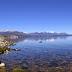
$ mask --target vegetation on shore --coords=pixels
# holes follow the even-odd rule
[[[4,53],[6,51],[10,51],[11,50],[10,47],[11,45],[15,45],[15,42],[14,42],[7,40],[6,41],[6,36],[0,36],[0,54]]]

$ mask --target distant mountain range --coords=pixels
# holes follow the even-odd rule
[[[0,35],[7,36],[11,38],[13,37],[14,39],[17,38],[23,39],[26,38],[46,38],[57,37],[68,36],[72,36],[72,34],[62,33],[58,33],[54,32],[54,33],[47,32],[43,32],[37,33],[39,32],[31,33],[26,33],[15,31],[8,31],[4,32],[0,32]]]

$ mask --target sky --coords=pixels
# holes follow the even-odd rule
[[[0,0],[0,31],[8,31],[6,30],[15,31],[30,32],[49,32],[47,31],[52,32],[63,32],[72,33],[72,0]]]

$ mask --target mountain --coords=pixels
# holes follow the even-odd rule
[[[47,32],[43,32],[37,33],[39,32],[31,33],[26,33],[15,31],[8,31],[4,32],[0,32],[0,36],[1,35],[5,36],[11,39],[15,39],[13,40],[18,39],[33,38],[51,38],[55,37],[53,38],[60,37],[72,36],[72,34],[62,33],[58,33],[54,32],[54,33]]]

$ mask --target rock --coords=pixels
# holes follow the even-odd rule
[[[18,48],[14,49],[10,49],[16,51],[20,51],[20,49],[16,49]]]
[[[0,67],[4,67],[5,65],[5,63],[0,63]]]

